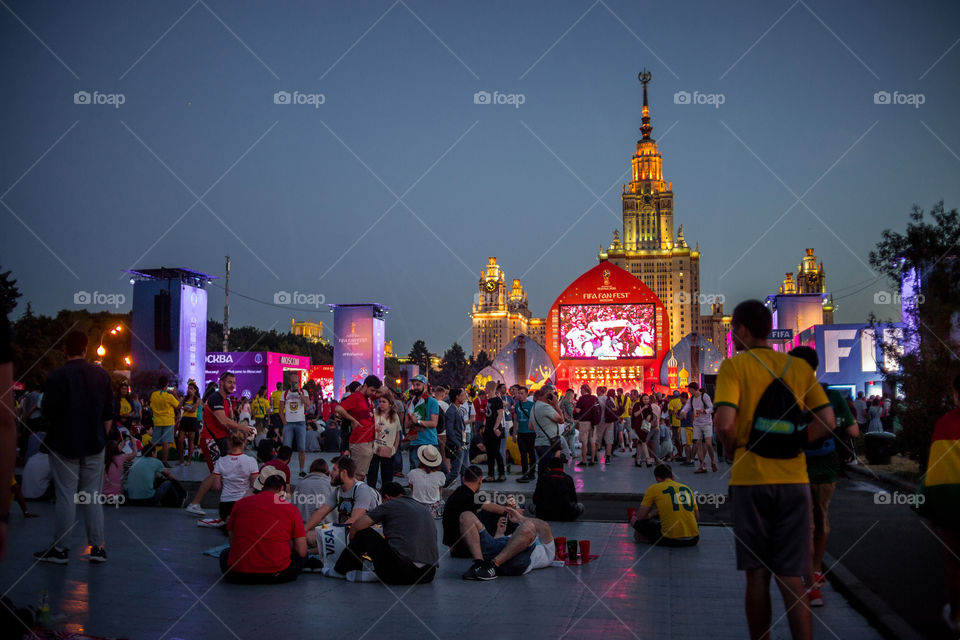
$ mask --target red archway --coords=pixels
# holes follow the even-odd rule
[[[622,268],[607,262],[602,262],[581,275],[562,292],[551,307],[546,323],[546,350],[557,368],[557,379],[560,389],[575,388],[584,382],[594,388],[599,385],[615,388],[634,389],[649,392],[652,385],[659,385],[659,372],[662,359],[669,350],[669,318],[665,307],[655,293],[640,280]]]

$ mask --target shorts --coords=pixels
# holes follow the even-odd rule
[[[602,422],[597,425],[595,439],[598,444],[605,443],[613,445],[614,441],[614,423],[604,423]]]
[[[198,422],[197,418],[193,417],[182,417],[180,423],[179,428],[181,432],[194,433],[198,432]]]
[[[693,441],[699,441],[703,440],[706,438],[713,438],[713,428],[712,423],[708,425],[694,425],[693,429]]]
[[[543,544],[538,540],[532,545],[497,568],[498,575],[511,576],[517,576],[525,574],[532,570],[551,566],[555,553],[555,544],[552,540],[549,544]],[[494,539],[485,529],[480,532],[481,550],[484,560],[490,560],[502,551],[506,546],[509,540],[506,536]]]
[[[170,426],[154,427],[153,433],[152,444],[159,445],[164,443],[173,444],[174,440],[174,426]]]
[[[691,426],[680,427],[682,444],[687,445],[693,445],[693,427]]]
[[[580,421],[576,423],[579,434],[580,441],[584,447],[582,452],[585,457],[587,455],[586,446],[589,443],[596,444],[596,427],[588,421]]]
[[[688,538],[669,538],[663,535],[661,522],[657,519],[648,519],[638,520],[633,523],[633,529],[637,533],[647,542],[653,545],[668,547],[683,547],[696,546],[699,540],[699,536],[695,536]]]
[[[745,570],[766,568],[776,575],[783,577],[803,577],[809,574],[811,560],[810,545],[811,493],[809,484],[769,484],[771,485],[730,486],[733,508],[733,529],[736,539],[737,570]]]
[[[296,436],[296,451],[304,452],[306,448],[306,422],[289,422],[284,426],[283,433],[283,444],[287,446],[293,446],[294,436]]]
[[[822,531],[823,535],[827,535],[830,531],[829,516],[829,505],[835,489],[835,483],[822,483],[816,484],[810,483],[812,509],[811,532]]]
[[[356,474],[366,476],[374,453],[374,446],[373,442],[366,442],[364,443],[353,443],[349,444],[350,456],[355,462],[356,466]]]

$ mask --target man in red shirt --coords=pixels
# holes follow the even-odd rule
[[[353,425],[350,434],[350,457],[356,462],[356,477],[361,480],[365,479],[374,451],[375,428],[371,400],[378,396],[382,384],[380,379],[374,375],[368,375],[360,387],[343,399],[336,409],[336,414]]]
[[[243,425],[232,419],[234,406],[230,397],[236,386],[236,379],[234,374],[230,372],[224,372],[220,375],[218,392],[210,395],[206,400],[203,412],[203,428],[200,443],[208,467],[211,475],[217,458],[228,455],[228,438],[230,429],[240,429],[251,434],[255,433],[255,429],[247,425]]]
[[[231,546],[220,554],[220,567],[227,581],[245,584],[277,584],[295,580],[302,569],[307,553],[306,535],[299,511],[292,505],[286,502],[284,495],[287,484],[282,476],[274,475],[267,478],[260,493],[246,497],[236,502],[227,524]]]

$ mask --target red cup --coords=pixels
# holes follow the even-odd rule
[[[590,540],[579,540],[580,559],[581,563],[586,563],[590,561]]]
[[[630,523],[633,519],[636,512],[636,508],[634,507],[630,507],[632,508],[627,508],[627,522]]]
[[[566,537],[554,537],[555,549],[555,560],[566,560]]]

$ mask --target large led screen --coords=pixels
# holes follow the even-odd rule
[[[655,305],[651,303],[635,304],[559,305],[559,351],[561,359],[605,360],[636,359],[654,357],[656,353],[656,338]]]

